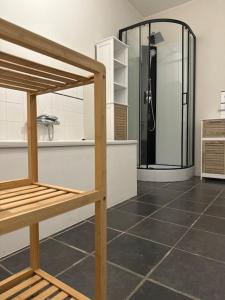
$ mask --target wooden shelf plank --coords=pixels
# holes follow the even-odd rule
[[[68,298],[76,300],[90,300],[90,299],[74,289],[52,276],[42,270],[38,269],[35,271],[30,268],[28,268],[0,282],[0,291],[1,295],[0,298],[1,300],[16,299],[25,299],[42,300],[51,297],[51,299],[66,299]]]
[[[69,79],[76,80],[86,80],[87,78],[83,76],[64,71],[48,66],[25,59],[0,51],[0,60],[4,60],[13,63],[28,67],[34,69],[53,74]]]
[[[2,234],[18,229],[63,213],[76,208],[93,203],[99,200],[99,194],[97,191],[87,192],[51,185],[35,183],[36,184],[12,189],[8,189],[5,191],[0,192],[0,234]]]

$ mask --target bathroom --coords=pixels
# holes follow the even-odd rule
[[[103,233],[104,214],[100,223],[93,217],[96,211],[93,203],[40,221],[40,263],[43,270],[82,294],[76,299],[130,299],[134,300],[163,299],[224,299],[225,291],[225,255],[224,251],[225,241],[225,180],[223,141],[225,58],[224,54],[225,36],[225,4],[223,0],[159,0],[106,0],[86,1],[0,0],[1,18],[100,62],[106,66],[106,96],[107,152],[106,169],[107,229]],[[56,80],[61,71],[87,78],[92,84],[59,90],[37,96],[38,175],[40,183],[87,191],[95,190],[96,183],[96,163],[95,148],[96,111],[91,73],[67,62],[26,49],[3,37],[0,26],[0,78],[0,181],[24,179],[30,171],[28,165],[31,156],[27,141],[30,136],[27,126],[29,120],[26,93],[22,90],[26,83],[10,79],[8,72],[16,56],[54,69],[55,78],[45,72],[46,80]],[[2,227],[0,210],[0,255],[0,298],[4,296],[6,280],[29,266],[29,227],[19,227],[14,231],[7,231]],[[107,269],[96,267],[103,277],[102,284],[96,284],[94,263],[96,247],[102,246],[102,261],[97,257],[104,267],[106,260],[104,239],[93,241],[96,226],[101,235],[107,231]],[[22,78],[27,82],[36,76],[34,64]],[[0,186],[0,206],[5,203],[4,192]],[[13,72],[26,73],[17,62]],[[48,291],[44,285],[37,299],[46,299],[41,294]],[[39,294],[34,294],[19,299],[35,299]],[[51,299],[60,294],[52,289]],[[9,87],[9,80],[14,82],[15,90]],[[212,131],[220,124],[219,131]],[[45,187],[33,187],[41,190]]]

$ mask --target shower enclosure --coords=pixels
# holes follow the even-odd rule
[[[192,176],[194,161],[195,85],[195,73],[196,39],[194,33],[188,25],[181,21],[170,19],[156,19],[146,21],[130,26],[119,31],[119,39],[129,45],[129,64],[128,93],[129,97],[128,110],[128,131],[129,139],[136,139],[138,142],[138,169],[139,179],[144,180],[184,180]]]

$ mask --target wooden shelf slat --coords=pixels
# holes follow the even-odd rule
[[[56,292],[60,290],[57,287],[53,286],[52,286],[50,287],[46,290],[42,292],[38,295],[32,298],[34,299],[31,300],[39,300],[48,299],[48,297],[49,297]]]
[[[12,84],[5,84],[0,82],[0,87],[8,89],[9,89],[25,92],[35,92],[35,90],[30,88],[24,88],[20,87],[15,84],[14,85]]]
[[[41,277],[37,276],[39,275],[35,275],[30,278],[13,287],[7,291],[1,294],[1,300],[9,299],[11,297],[28,287],[37,282],[41,280]]]
[[[15,300],[17,300],[24,299],[22,300],[28,299],[33,295],[37,293],[43,289],[44,288],[48,286],[50,284],[47,281],[43,280],[41,280],[41,281],[28,288],[27,290],[19,294],[15,298]]]
[[[34,271],[30,268],[28,268],[0,282],[0,300],[16,299],[14,300],[29,299],[38,300],[51,299],[67,299],[67,298],[75,300],[90,300],[90,299],[74,289],[42,270],[38,269]]]
[[[0,205],[0,211],[9,210],[9,208],[11,212],[11,209],[19,207],[22,207],[22,209],[26,206],[32,203],[35,203],[40,202],[44,200],[54,198],[55,200],[55,197],[60,196],[66,193],[62,191],[60,191],[48,190],[44,195],[30,198],[24,200],[18,201],[18,200],[11,203],[8,203],[4,205]]]
[[[0,204],[2,203],[1,200],[13,197],[15,196],[27,194],[39,191],[45,190],[47,188],[45,187],[37,187],[35,188],[31,188],[22,190],[15,192],[6,193],[2,195],[0,195]]]
[[[97,191],[87,192],[51,185],[36,183],[33,185],[24,186],[12,189],[8,189],[4,191],[0,191],[0,235],[32,224],[49,218],[82,206],[93,203],[99,200],[98,193]]]
[[[37,196],[45,195],[49,193],[55,192],[57,190],[53,189],[49,189],[45,188],[44,190],[39,191],[30,193],[30,194],[21,195],[12,197],[2,200],[0,200],[0,207],[5,204],[19,202],[26,199],[30,199]]]
[[[20,283],[25,280],[29,278],[33,275],[33,270],[29,267],[25,269],[5,279],[1,281],[0,282],[0,295],[4,292],[12,288]]]
[[[38,185],[37,184],[33,184],[31,185],[22,186],[15,188],[11,188],[10,190],[10,188],[3,190],[0,191],[0,195],[3,195],[13,193],[19,191],[32,190],[30,189],[38,188]]]
[[[8,84],[8,85],[20,87],[22,88],[35,90],[37,91],[42,89],[41,87],[30,83],[26,83],[26,84],[22,82],[21,82],[18,80],[13,80],[5,78],[4,79],[1,75],[0,78],[0,83],[4,84]]]
[[[5,70],[7,69],[0,68],[0,72],[3,77],[7,77],[12,78],[19,80],[22,80],[21,83],[23,80],[27,80],[28,81],[39,85],[40,83],[42,86],[43,87],[49,88],[51,87],[55,87],[55,86],[60,84],[58,83],[57,85],[56,82],[55,81],[39,77],[35,76],[28,75],[14,71],[10,70]],[[61,85],[63,85],[62,83]]]
[[[62,300],[67,298],[69,296],[64,292],[60,292],[59,294],[53,297],[52,296],[52,300]]]
[[[71,80],[65,78],[57,75],[44,72],[30,68],[23,66],[0,60],[0,66],[7,69],[17,71],[22,72],[26,74],[30,74],[41,77],[49,79],[54,80],[57,82],[65,83],[67,82],[71,82]]]
[[[0,76],[0,80],[4,79],[13,82],[17,82],[22,83],[27,85],[25,86],[29,86],[36,87],[38,89],[45,88],[45,89],[52,85],[46,84],[44,84],[36,80],[35,81],[35,77],[30,77],[34,80],[25,78],[22,76],[19,77],[21,78],[15,77],[15,74],[7,75],[5,75],[1,74],[1,70],[3,69],[0,69]],[[22,75],[21,73],[17,73],[20,75],[20,74]],[[11,71],[8,72],[12,73]],[[14,71],[13,73],[15,73]]]
[[[10,62],[24,66],[34,69],[53,74],[69,79],[76,80],[86,80],[87,78],[83,76],[72,73],[65,71],[64,71],[48,66],[38,63],[25,59],[0,51],[0,60],[4,60]]]

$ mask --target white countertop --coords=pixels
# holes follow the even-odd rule
[[[73,141],[42,141],[38,142],[39,147],[64,147],[83,146],[94,146],[94,141],[92,140],[75,140]],[[27,147],[27,142],[25,141],[13,141],[8,140],[10,141],[0,141],[0,148],[22,148]],[[137,141],[135,140],[108,140],[107,143],[107,145],[122,145],[137,144]]]

